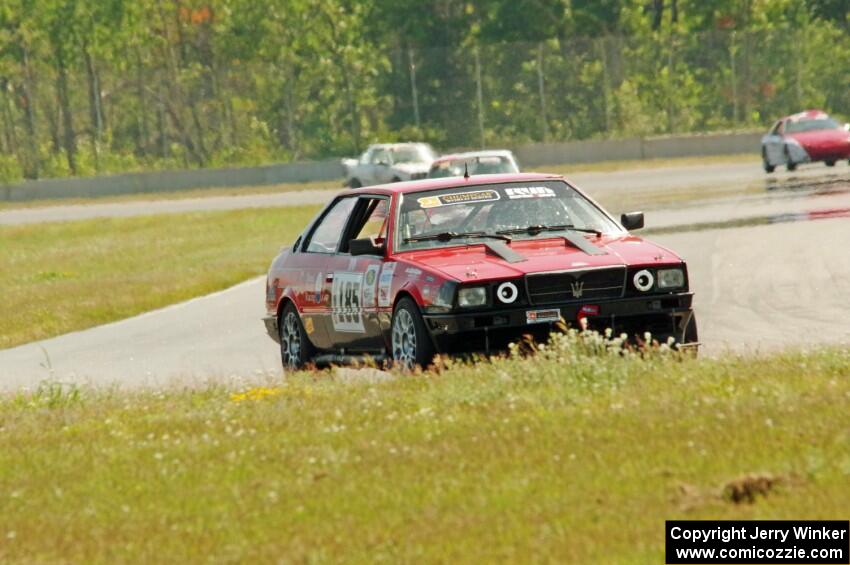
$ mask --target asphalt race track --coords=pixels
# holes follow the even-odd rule
[[[828,170],[815,166],[793,176],[783,173],[766,181],[762,172],[755,181],[767,184],[765,190],[704,202],[690,202],[675,209],[655,210],[647,214],[647,228],[665,228],[665,232],[646,236],[673,249],[688,261],[704,353],[717,356],[728,351],[766,351],[786,346],[805,347],[822,344],[850,343],[850,176],[847,165]],[[233,379],[260,380],[280,373],[276,344],[266,336],[260,319],[263,307],[263,280],[258,278],[214,294],[104,326],[0,351],[0,391],[34,387],[44,378],[100,385],[142,386],[189,385]],[[630,181],[621,173],[589,174],[579,182],[598,198]],[[674,187],[664,169],[631,173],[639,177],[635,184]],[[703,171],[688,171],[689,184],[726,174],[712,166]],[[685,182],[679,171],[676,182]]]
[[[794,173],[777,172],[769,176],[765,175],[758,162],[671,167],[603,172],[589,172],[570,174],[568,178],[578,186],[589,191],[594,196],[604,193],[621,191],[678,190],[686,187],[692,190],[699,187],[744,186],[754,183],[766,186],[786,183],[792,180],[804,183],[822,178],[829,173],[845,179],[850,178],[847,165],[841,164],[830,170],[817,165],[800,169]],[[304,205],[325,203],[341,188],[329,185],[332,190],[322,191],[297,191],[268,194],[253,194],[167,200],[95,203],[80,205],[61,205],[0,210],[0,225],[16,225],[46,222],[79,220],[106,217],[127,217],[156,214]]]

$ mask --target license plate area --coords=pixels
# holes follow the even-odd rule
[[[526,311],[526,324],[548,323],[557,322],[561,316],[560,309],[556,308],[552,309],[530,310]]]

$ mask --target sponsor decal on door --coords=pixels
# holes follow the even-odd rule
[[[369,265],[365,273],[362,295],[363,301],[363,308],[374,309],[376,304],[376,298],[378,274],[381,265],[373,264],[374,265]]]
[[[378,282],[378,307],[387,307],[391,305],[391,290],[392,280],[396,266],[396,262],[390,262],[383,265]]]

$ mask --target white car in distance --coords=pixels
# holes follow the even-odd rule
[[[470,175],[491,174],[510,174],[519,172],[519,167],[512,152],[508,150],[483,150],[470,152],[442,155],[434,161],[428,174],[429,178],[439,178],[455,176],[463,176],[466,172]]]
[[[396,143],[392,144],[373,144],[357,159],[343,159],[342,163],[345,171],[345,184],[351,188],[426,178],[432,163],[436,157],[434,150],[427,143]]]

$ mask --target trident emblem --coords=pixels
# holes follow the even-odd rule
[[[584,283],[581,281],[575,281],[570,284],[572,294],[574,298],[581,298],[583,294],[583,287]]]

